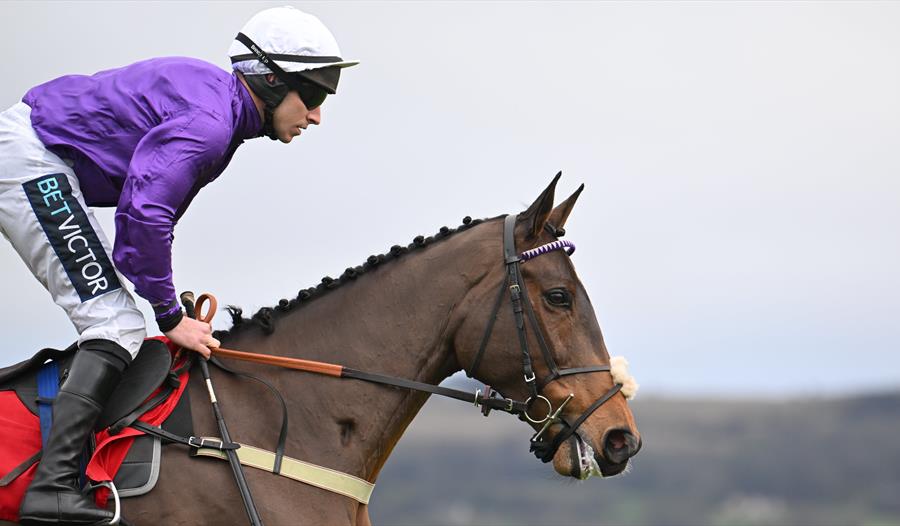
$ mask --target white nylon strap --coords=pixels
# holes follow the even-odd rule
[[[374,484],[354,476],[328,468],[284,456],[279,475],[348,497],[367,505],[374,489]],[[235,450],[241,464],[263,470],[273,472],[275,457],[273,452],[240,443],[240,448]],[[228,460],[225,452],[217,449],[201,447],[192,454]]]

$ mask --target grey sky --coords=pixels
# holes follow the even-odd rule
[[[224,175],[200,194],[176,230],[175,287],[215,292],[221,302],[239,304],[248,311],[267,306],[394,244],[460,221],[464,215],[483,217],[522,210],[561,168],[560,199],[584,182],[588,186],[569,222],[569,237],[579,246],[574,263],[590,293],[612,354],[626,354],[646,393],[825,393],[900,386],[900,251],[897,236],[900,214],[900,3],[455,3],[293,3],[319,16],[338,38],[344,56],[364,62],[344,73],[338,94],[324,105],[324,124],[288,147],[263,138],[245,143]],[[236,32],[255,11],[278,3],[2,3],[0,17],[9,22],[0,37],[5,54],[0,106],[9,107],[31,86],[67,73],[89,73],[155,56],[187,54],[227,67],[226,50]],[[65,346],[75,338],[72,327],[7,244],[1,243],[3,363],[20,360],[42,346]],[[98,212],[112,237],[110,210]]]

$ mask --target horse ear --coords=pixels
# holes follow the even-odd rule
[[[568,198],[553,209],[548,222],[554,229],[558,231],[562,229],[580,194],[584,188],[584,184],[581,184],[579,188]]]
[[[533,237],[538,235],[544,227],[548,220],[553,209],[554,194],[556,185],[561,176],[561,170],[553,179],[548,186],[520,217],[520,221],[526,222],[527,230],[527,237]]]

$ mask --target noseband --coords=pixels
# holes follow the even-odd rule
[[[576,246],[567,240],[558,240],[520,254],[516,251],[514,233],[517,215],[509,215],[504,220],[503,244],[506,278],[502,283],[478,351],[467,374],[472,377],[476,374],[491,336],[504,297],[508,291],[512,306],[519,344],[522,355],[523,378],[530,395],[525,402],[526,408],[520,415],[533,424],[545,424],[531,439],[530,450],[543,462],[549,462],[553,458],[561,444],[573,436],[581,424],[602,405],[622,389],[622,384],[617,383],[589,407],[571,424],[561,414],[564,407],[575,395],[571,395],[554,410],[551,401],[541,394],[543,388],[560,377],[576,374],[611,371],[610,365],[599,365],[559,369],[552,355],[539,325],[521,273],[520,265],[528,260],[562,248],[571,256]],[[551,373],[538,381],[534,372],[526,334],[526,318],[538,343],[544,361]],[[528,412],[539,399],[548,407],[545,416],[539,419],[530,416]],[[543,434],[552,424],[559,422],[564,428],[550,442],[544,440]],[[486,385],[484,396],[489,399],[496,394]],[[487,414],[487,406],[483,406],[483,414]]]

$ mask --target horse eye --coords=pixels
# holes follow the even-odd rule
[[[571,298],[569,293],[567,290],[559,288],[560,289],[553,289],[545,293],[545,296],[548,302],[553,305],[566,307],[571,306]]]

